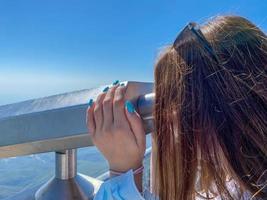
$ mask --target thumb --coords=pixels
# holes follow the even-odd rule
[[[133,132],[136,139],[137,145],[143,149],[145,149],[146,141],[145,143],[146,136],[145,138],[145,133],[142,120],[140,116],[136,111],[133,104],[132,105],[131,101],[127,100],[125,103],[126,115],[129,122],[131,128]]]

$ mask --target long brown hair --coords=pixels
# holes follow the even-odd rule
[[[154,141],[156,145],[156,164],[155,169],[156,179],[155,190],[161,200],[191,200],[199,196],[211,199],[219,195],[223,199],[240,199],[245,191],[249,191],[255,197],[267,198],[266,190],[267,178],[267,57],[267,38],[263,31],[246,19],[238,16],[217,16],[200,27],[203,34],[212,47],[219,59],[220,65],[216,63],[197,40],[193,38],[186,38],[177,49],[170,45],[157,61],[154,74],[155,78],[155,105],[154,109],[155,127]],[[234,194],[227,185],[231,181],[231,188],[236,187]]]

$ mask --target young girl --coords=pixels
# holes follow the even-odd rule
[[[218,199],[234,200],[247,199],[267,199],[267,74],[267,37],[260,29],[244,18],[236,16],[219,16],[200,26],[194,23],[189,23],[179,34],[173,44],[166,49],[159,59],[155,67],[155,103],[153,115],[155,122],[155,131],[152,135],[152,195],[149,191],[142,192],[142,161],[145,150],[145,135],[141,119],[131,103],[123,99],[126,86],[117,84],[100,94],[94,103],[91,99],[87,114],[89,132],[94,143],[107,159],[109,163],[111,178],[103,184],[95,196],[95,200],[129,200],[150,199],[173,200]]]

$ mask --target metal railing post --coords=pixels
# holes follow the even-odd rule
[[[72,150],[67,150],[63,151],[55,152],[55,163],[56,161],[55,168],[55,177],[62,180],[66,180],[72,178],[74,178],[77,174],[77,150],[75,149],[70,149]]]
[[[85,175],[77,174],[77,149],[72,149],[58,152],[55,152],[56,159],[55,162],[55,176],[40,188],[35,194],[35,200],[71,200],[75,199],[84,200],[92,200],[97,186],[98,185],[94,185]]]

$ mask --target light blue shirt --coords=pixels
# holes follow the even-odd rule
[[[108,180],[101,185],[100,188],[95,197],[94,200],[160,200],[156,196],[152,194],[147,190],[145,190],[143,195],[139,192],[135,184],[133,172],[134,171],[130,170],[129,171],[119,176],[114,177]],[[227,185],[229,192],[232,193],[234,198],[239,198],[234,196],[236,192],[237,194],[236,187],[232,185],[233,183],[234,182],[229,182]],[[251,199],[251,195],[250,192],[245,192],[242,197],[241,200],[247,200]],[[221,200],[221,198],[219,197],[215,197],[214,200]],[[196,200],[203,200],[203,198],[200,198],[196,197]],[[259,200],[261,200],[260,197]]]
[[[142,195],[138,190],[135,184],[134,179],[133,171],[129,169],[129,171],[119,176],[114,177],[108,180],[102,184],[94,199],[95,200],[158,200],[149,191],[145,190],[144,194]]]

